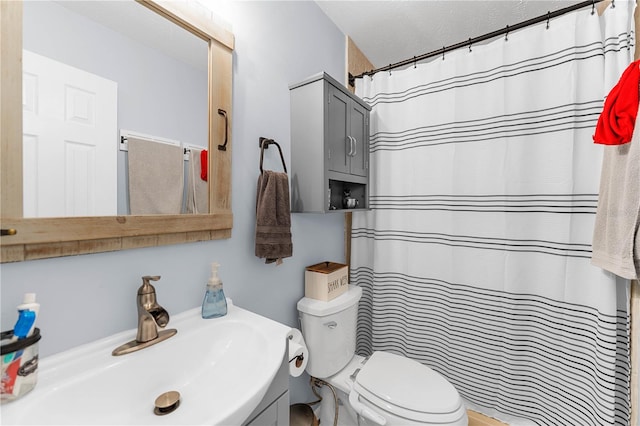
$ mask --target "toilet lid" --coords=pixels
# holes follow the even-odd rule
[[[425,365],[411,359],[385,352],[378,351],[373,353],[356,377],[354,388],[361,396],[384,409],[407,418],[424,419],[433,415],[457,416],[461,408],[462,402],[457,390],[441,375]]]

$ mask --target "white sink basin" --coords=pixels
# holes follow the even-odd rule
[[[42,359],[38,371],[38,383],[33,391],[18,400],[3,405],[0,411],[1,424],[52,424],[167,425],[200,424],[240,425],[258,405],[276,374],[285,356],[288,327],[235,306],[228,299],[229,313],[224,317],[206,320],[201,318],[199,308],[173,316],[167,328],[177,328],[178,333],[167,340],[133,353],[115,357],[110,354],[114,348],[135,338],[136,329],[128,331]],[[177,390],[181,396],[180,406],[174,411],[162,416],[154,415],[154,401],[161,393]]]

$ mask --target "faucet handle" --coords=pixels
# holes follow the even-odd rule
[[[151,285],[149,281],[156,281],[160,280],[161,276],[143,276],[142,278],[143,282],[142,286],[138,289],[138,294],[140,295],[142,294],[155,293],[155,288]]]

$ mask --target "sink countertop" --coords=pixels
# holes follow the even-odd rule
[[[235,306],[227,299],[229,310],[225,317],[202,320],[199,307],[174,315],[166,328],[176,328],[179,332],[169,339],[139,351],[114,358],[110,352],[119,345],[135,338],[136,328],[41,359],[38,370],[38,383],[33,391],[16,401],[2,405],[0,416],[1,424],[107,424],[111,425],[156,424],[160,425],[193,424],[240,425],[260,402],[284,359],[287,346],[286,339],[289,327]],[[181,405],[171,414],[158,416],[153,413],[155,397],[172,389],[181,393]]]

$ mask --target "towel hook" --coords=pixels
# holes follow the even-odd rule
[[[548,30],[550,27],[550,17],[551,19],[550,15],[551,15],[549,10],[547,14],[546,29]]]
[[[259,139],[259,145],[261,149],[260,162],[260,169],[261,175],[263,172],[263,162],[264,150],[267,149],[270,144],[275,144],[278,148],[283,167],[285,173],[287,173],[287,169],[283,154],[280,145],[272,139],[261,137]]]

